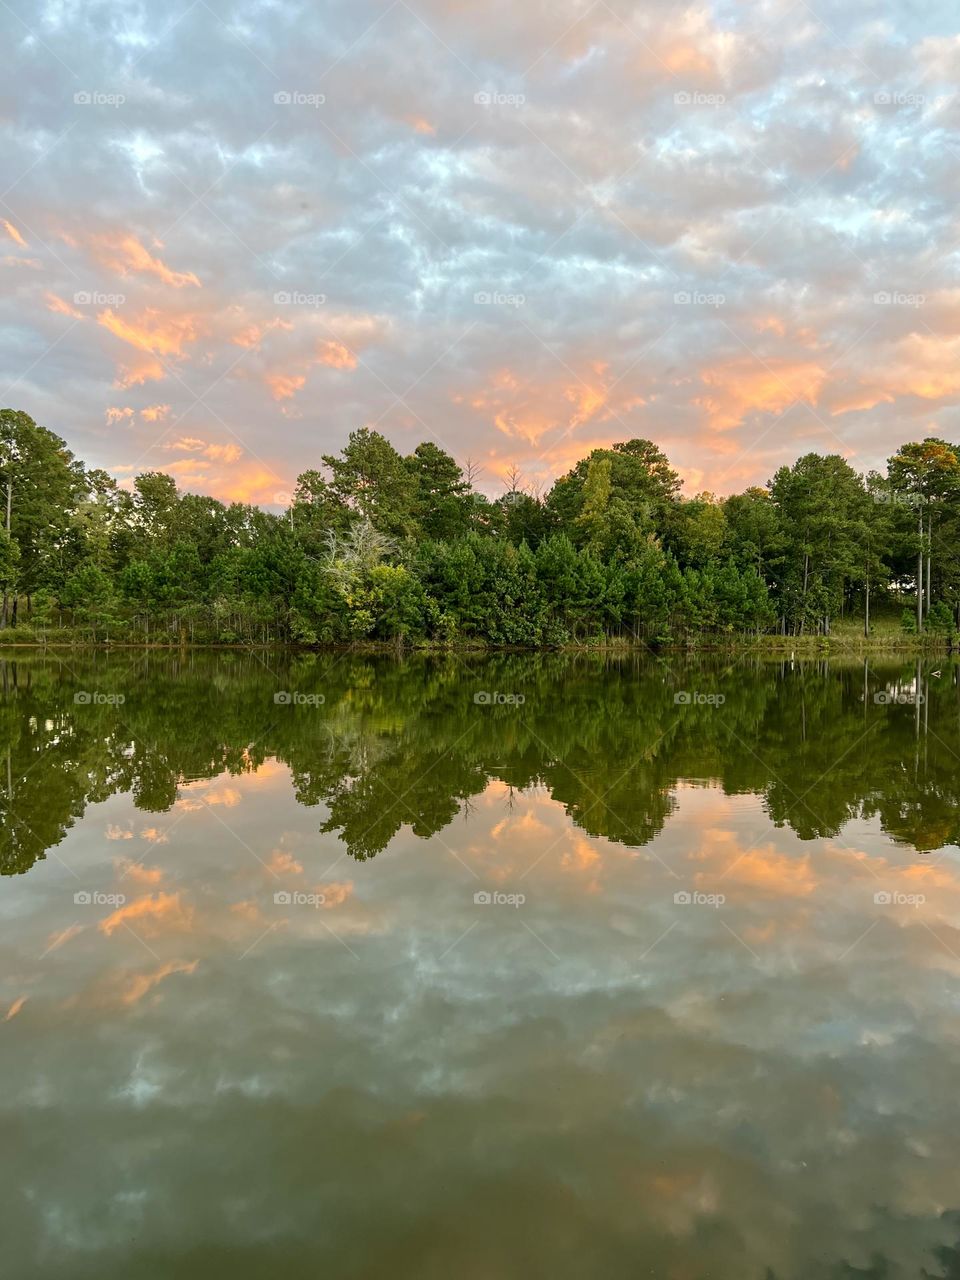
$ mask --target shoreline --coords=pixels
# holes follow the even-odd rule
[[[706,636],[698,642],[650,642],[632,640],[529,646],[499,646],[482,643],[424,643],[404,644],[391,641],[363,641],[352,643],[309,645],[277,642],[241,644],[210,641],[139,643],[124,641],[60,640],[52,641],[32,640],[8,641],[0,638],[0,658],[8,651],[21,653],[96,652],[136,652],[181,653],[203,651],[240,653],[249,652],[300,655],[329,653],[392,656],[469,654],[473,655],[566,653],[571,654],[684,654],[691,657],[710,653],[755,653],[778,657],[815,657],[880,653],[947,656],[960,650],[947,636],[860,637],[838,636],[809,636],[797,637],[769,635],[747,639]]]

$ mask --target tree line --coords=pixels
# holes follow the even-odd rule
[[[761,486],[721,499],[707,492],[688,499],[665,454],[651,441],[635,439],[592,451],[543,493],[525,488],[515,471],[496,500],[477,491],[473,472],[431,441],[404,457],[382,434],[365,427],[352,432],[343,450],[301,474],[287,510],[278,516],[252,505],[179,492],[174,478],[159,471],[144,472],[127,491],[102,469],[85,467],[61,439],[19,410],[0,409],[0,628],[29,637],[75,636],[96,641],[339,644],[366,641],[530,647],[613,641],[659,643],[705,636],[828,635],[838,619],[856,618],[867,636],[878,610],[894,612],[903,630],[953,636],[960,621],[960,446],[932,437],[902,445],[882,472],[858,473],[839,455],[806,454]]]

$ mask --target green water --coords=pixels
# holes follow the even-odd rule
[[[129,655],[0,661],[0,1140],[4,1154],[0,1216],[4,1275],[62,1280],[353,1277],[729,1280],[960,1277],[960,674],[948,661],[887,665],[582,658],[558,656],[394,660],[230,654]]]

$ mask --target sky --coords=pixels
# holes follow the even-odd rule
[[[682,476],[686,492],[728,493],[764,481],[803,452],[839,453],[861,472],[881,465],[902,441],[934,434],[957,440],[960,387],[960,100],[960,13],[938,0],[677,3],[672,0],[358,0],[324,4],[271,0],[4,0],[0,7],[0,405],[22,409],[125,484],[140,470],[164,469],[185,489],[282,507],[297,478],[364,425],[383,432],[404,454],[429,439],[479,470],[478,486],[495,495],[513,466],[531,489],[548,485],[593,448],[638,436],[658,442]]]

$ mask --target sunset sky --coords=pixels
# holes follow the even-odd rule
[[[496,495],[509,465],[544,486],[593,447],[640,435],[660,443],[692,492],[740,490],[807,450],[840,453],[861,471],[880,465],[901,441],[933,433],[957,440],[960,387],[960,35],[960,13],[948,3],[761,0],[687,5],[661,0],[353,0],[325,4],[270,0],[4,0],[0,13],[5,68],[0,93],[0,405],[19,408],[64,437],[79,456],[127,481],[140,470],[165,469],[185,488],[269,505],[284,502],[298,475],[363,424],[381,430],[404,453],[426,438],[483,467],[479,486]]]

